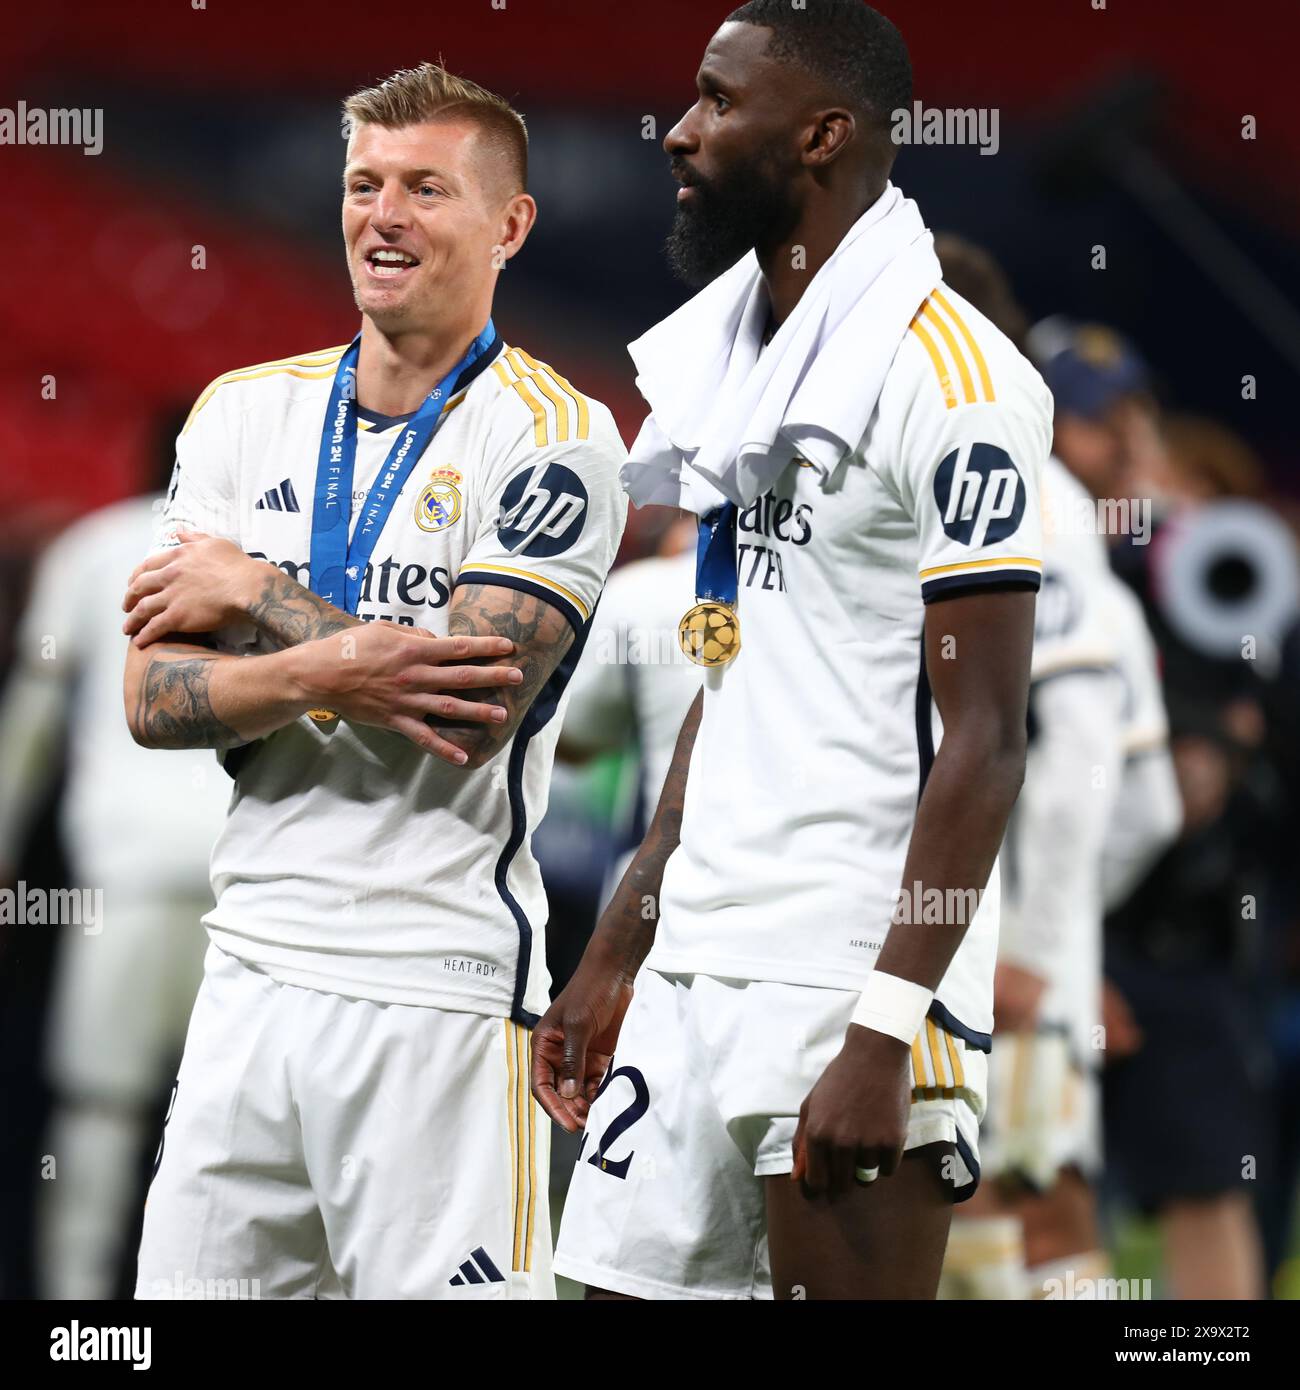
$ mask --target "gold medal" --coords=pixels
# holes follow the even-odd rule
[[[679,643],[684,654],[695,663],[707,667],[725,666],[738,654],[741,645],[738,615],[731,605],[711,600],[699,602],[685,614],[679,626]]]
[[[338,717],[336,713],[327,709],[313,709],[307,711],[308,716],[315,721],[319,723],[326,723],[332,721]]]

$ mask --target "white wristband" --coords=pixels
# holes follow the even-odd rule
[[[910,1045],[920,1031],[933,997],[933,992],[914,982],[884,973],[877,969],[869,976],[852,1016],[851,1022],[893,1037]]]

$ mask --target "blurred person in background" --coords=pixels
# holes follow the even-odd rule
[[[1101,1167],[1097,1032],[1101,1011],[1102,856],[1120,777],[1124,691],[1110,605],[1113,588],[1104,543],[1090,524],[1090,494],[1054,456],[1044,466],[1042,485],[1044,565],[1036,612],[1028,712],[1029,744],[1024,783],[1009,822],[1001,856],[1003,906],[994,989],[995,1033],[990,1063],[989,1106],[980,1132],[984,1171],[989,1180],[955,1217],[945,1263],[946,1297],[1042,1298],[1057,1280],[1070,1296],[1091,1296],[1108,1272],[1096,1214],[1095,1186]],[[1026,320],[1000,267],[986,251],[950,234],[935,238],[946,281],[1022,346]]]
[[[46,1077],[55,1104],[44,1150],[54,1162],[39,1186],[37,1272],[40,1296],[55,1299],[113,1298],[132,1229],[147,1131],[181,1051],[207,942],[197,919],[212,906],[207,863],[229,800],[229,781],[209,752],[176,750],[155,758],[136,745],[121,715],[120,583],[150,541],[161,496],[151,492],[96,511],[66,528],[42,554],[18,635],[17,659],[0,708],[0,880],[11,885],[22,844],[66,756],[67,772],[59,819],[74,884],[103,889],[105,920],[94,932],[65,925],[59,948],[46,1041]],[[171,469],[173,429],[167,429],[154,484],[161,490]]]
[[[612,573],[593,622],[592,635],[576,671],[556,757],[576,765],[603,754],[635,748],[635,804],[607,880],[601,907],[613,892],[654,814],[682,723],[701,684],[701,671],[681,651],[677,633],[682,614],[694,600],[697,518],[663,509],[667,518],[653,554],[620,567]]]
[[[1025,335],[1026,351],[1042,372],[1054,399],[1053,452],[1095,499],[1129,498],[1132,485],[1132,447],[1135,441],[1149,437],[1156,419],[1147,366],[1133,345],[1109,327],[1054,316],[1036,323]]]
[[[1158,437],[1133,452],[1135,490],[1150,489],[1156,522],[1150,547],[1121,543],[1112,554],[1117,569],[1140,596],[1160,648],[1183,821],[1181,836],[1108,920],[1106,956],[1112,1003],[1141,1044],[1106,1073],[1105,1112],[1117,1192],[1161,1219],[1168,1292],[1175,1298],[1257,1298],[1265,1295],[1267,1266],[1277,1264],[1285,1247],[1294,1192],[1296,1143],[1278,1128],[1295,1122],[1278,1109],[1273,1038],[1267,1025],[1268,981],[1278,973],[1277,936],[1295,923],[1286,885],[1293,882],[1294,812],[1270,715],[1283,672],[1213,647],[1211,617],[1230,606],[1215,577],[1213,555],[1189,571],[1184,548],[1222,501],[1258,497],[1263,475],[1248,446],[1216,421],[1176,415],[1163,420]],[[1251,634],[1251,590],[1265,581],[1255,567],[1268,548],[1267,516],[1256,516],[1260,540],[1256,557],[1237,562],[1232,601],[1241,605],[1242,640]],[[1255,1201],[1269,1216],[1269,1259],[1265,1260]],[[1193,1113],[1180,1100],[1191,1080],[1200,1099]]]

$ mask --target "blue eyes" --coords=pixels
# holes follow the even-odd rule
[[[366,195],[378,191],[375,185],[365,182],[354,184],[350,191],[356,195]],[[418,186],[415,191],[422,196],[437,196],[440,191],[437,187],[426,183]]]

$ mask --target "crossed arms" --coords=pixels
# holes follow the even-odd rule
[[[531,595],[497,586],[467,584],[454,590],[447,638],[385,622],[363,622],[324,601],[274,567],[246,556],[233,542],[182,531],[179,546],[146,559],[132,574],[124,601],[126,632],[131,638],[123,681],[127,720],[137,742],[153,748],[232,747],[263,737],[313,709],[327,708],[350,721],[392,730],[449,764],[476,767],[490,760],[505,744],[573,640],[573,630],[559,610]],[[263,655],[241,656],[213,651],[210,634],[233,624],[251,622],[279,649]]]

